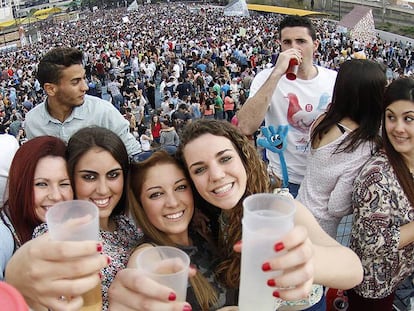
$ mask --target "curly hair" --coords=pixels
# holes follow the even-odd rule
[[[218,241],[222,259],[216,270],[217,279],[229,288],[238,288],[240,279],[240,265],[241,255],[233,251],[233,245],[241,240],[241,222],[243,214],[242,202],[246,196],[256,193],[269,192],[270,188],[269,176],[268,176],[264,162],[260,159],[256,150],[246,137],[234,126],[228,122],[215,120],[201,119],[187,125],[182,133],[180,146],[177,152],[177,156],[184,164],[188,170],[183,152],[187,145],[192,141],[205,134],[210,134],[224,137],[230,140],[241,159],[248,178],[245,191],[236,206],[226,213],[226,232],[222,232],[222,227],[219,234]],[[196,206],[209,206],[209,203],[196,194],[196,202],[200,202],[200,205],[196,204]],[[202,152],[202,150],[197,151]]]

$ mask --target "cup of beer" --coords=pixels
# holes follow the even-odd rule
[[[46,214],[46,220],[51,239],[61,241],[81,241],[90,240],[99,241],[99,211],[95,204],[85,200],[70,200],[57,203],[48,210]],[[96,287],[82,295],[84,303],[81,311],[102,311],[102,295],[101,284],[99,283]]]

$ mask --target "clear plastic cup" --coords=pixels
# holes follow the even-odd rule
[[[275,252],[274,247],[275,243],[294,227],[294,216],[296,208],[293,199],[282,195],[267,193],[250,195],[243,201],[242,239],[243,243],[242,250],[239,301],[239,311],[246,311],[256,310],[265,311],[273,311],[280,305],[280,301],[272,296],[273,289],[267,285],[267,280],[282,273],[278,271],[263,272],[261,267],[263,263],[283,253],[284,252]]]
[[[48,225],[49,235],[53,240],[66,241],[81,241],[90,240],[99,241],[99,211],[95,204],[85,200],[70,200],[57,203],[48,210],[46,214],[46,221]],[[102,311],[102,293],[101,284],[98,284],[95,288],[82,295],[84,303],[83,307],[79,310],[84,311]]]
[[[154,247],[149,247],[145,249],[137,256],[136,263],[137,268],[145,273],[149,278],[174,290],[177,296],[176,301],[185,301],[186,297],[188,278],[190,259],[188,255],[183,251],[177,248],[168,246],[156,246]]]

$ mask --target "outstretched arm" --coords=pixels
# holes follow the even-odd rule
[[[17,250],[7,265],[5,276],[5,281],[19,290],[26,300],[29,306],[36,310],[78,310],[83,304],[81,295],[90,290],[100,283],[100,270],[108,264],[108,257],[101,253],[102,245],[96,241],[69,242],[65,241],[51,241],[47,233],[29,241]],[[60,296],[71,297],[71,300],[59,300]]]

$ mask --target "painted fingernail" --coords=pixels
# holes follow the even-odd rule
[[[276,283],[274,279],[270,279],[267,281],[267,285],[271,287],[277,286],[276,285]]]
[[[269,262],[265,262],[262,266],[262,270],[265,271],[270,271],[271,269],[270,263]]]
[[[276,298],[280,298],[280,293],[278,291],[274,291],[272,295]]]
[[[234,246],[240,246],[242,243],[242,241],[240,240],[236,242]]]
[[[183,311],[192,311],[192,307],[189,305],[185,305],[183,309]]]
[[[97,246],[96,250],[97,248],[97,252],[101,253],[103,249],[103,245],[100,243],[98,243]]]
[[[107,263],[108,265],[112,262],[112,258],[109,256],[107,256]]]
[[[197,270],[197,266],[194,264],[190,264],[190,268],[191,268],[195,270]]]
[[[275,244],[274,249],[276,252],[282,251],[285,247],[283,243],[284,242],[279,242]]]
[[[99,272],[99,277],[102,281],[102,274],[103,273]]]
[[[171,292],[168,297],[168,300],[171,301],[175,301],[176,299],[176,294],[172,292]]]

